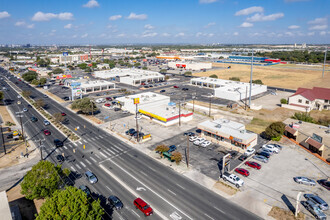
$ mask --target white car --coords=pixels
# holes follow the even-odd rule
[[[122,113],[126,114],[130,112],[126,110],[124,110],[123,109]]]
[[[253,148],[251,148],[247,150],[244,154],[244,155],[249,156],[253,154],[253,152],[254,154],[256,150]]]
[[[262,147],[263,149],[267,149],[273,152],[278,153],[279,153],[279,149],[273,145],[269,145],[271,144],[267,145],[263,145]]]
[[[20,94],[19,96],[18,94],[17,98],[21,98]]]
[[[27,112],[29,110],[27,108],[23,108],[23,112]]]
[[[200,144],[200,146],[205,148],[211,144],[211,142],[209,141],[204,141],[204,142]]]
[[[198,138],[194,141],[194,145],[199,145],[203,143],[203,142],[207,140],[204,138]]]
[[[197,140],[199,138],[195,136],[193,136],[189,138],[189,141],[193,142]]]

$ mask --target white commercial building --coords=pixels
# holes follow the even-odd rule
[[[70,86],[73,83],[81,83],[80,87],[83,94],[91,93],[95,92],[106,91],[113,89],[115,89],[115,84],[111,82],[103,80],[97,80],[93,81],[81,79],[82,80],[66,80],[65,83],[66,86]]]
[[[157,72],[150,71],[137,69],[125,69],[113,68],[115,69],[100,71],[96,71],[94,72],[94,76],[100,78],[111,78],[120,77],[120,82],[123,83],[131,85],[140,85],[141,83],[150,82],[156,82],[164,80],[165,78],[163,75]]]
[[[199,70],[208,69],[212,69],[212,63],[200,62],[168,62],[168,67],[173,68],[183,68],[187,70]]]
[[[197,127],[202,130],[202,136],[214,143],[227,147],[237,147],[237,149],[243,149],[243,150],[251,148],[257,145],[258,135],[245,129],[245,125],[237,122],[226,119],[219,119],[214,121],[205,121],[197,125]]]
[[[180,108],[174,103],[169,102],[171,97],[151,92],[147,92],[145,93],[138,94],[117,98],[116,100],[121,104],[123,109],[127,110],[132,113],[135,114],[137,108],[138,111],[143,117],[165,126],[168,126],[179,123],[179,121],[184,122],[191,120],[193,116],[192,112]],[[139,104],[134,104],[134,101],[137,97],[139,100]]]
[[[214,88],[214,96],[219,98],[224,99],[235,101],[243,100],[244,99],[249,97],[250,83],[247,83],[235,81],[219,79],[216,79],[207,77],[204,77],[200,78],[195,78],[191,79],[190,83],[193,85],[210,88]],[[262,93],[267,91],[267,85],[253,84],[252,85],[251,97]]]

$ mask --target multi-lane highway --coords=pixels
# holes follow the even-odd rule
[[[115,219],[136,219],[143,218],[143,213],[133,207],[133,201],[136,197],[140,197],[150,204],[154,211],[154,215],[147,218],[154,219],[170,219],[174,212],[183,219],[259,219],[256,215],[240,207],[235,204],[165,166],[125,143],[117,138],[98,128],[73,112],[65,108],[50,98],[45,98],[42,93],[17,79],[1,68],[2,83],[10,90],[5,91],[5,99],[13,100],[8,106],[12,112],[19,112],[29,104],[21,98],[22,104],[17,104],[18,90],[30,90],[35,99],[43,98],[47,106],[47,111],[51,114],[58,112],[65,112],[68,120],[67,127],[73,131],[78,127],[76,134],[82,138],[78,142],[72,142],[60,132],[51,125],[43,126],[43,118],[33,107],[23,114],[24,131],[39,145],[39,141],[42,140],[44,156],[55,163],[55,155],[64,153],[66,159],[63,166],[81,174],[90,169],[98,177],[98,182],[92,185],[83,177],[75,181],[76,186],[83,184],[89,186],[94,193],[104,197],[115,195],[121,199],[124,205],[124,209],[112,213],[107,209],[108,214]],[[64,146],[56,149],[52,141],[57,138],[64,141]],[[53,133],[49,136],[45,136],[42,131],[45,127]],[[30,116],[35,116],[39,119],[36,123],[30,121]],[[5,75],[11,76],[9,80]]]

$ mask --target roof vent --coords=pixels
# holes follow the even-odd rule
[[[221,124],[218,124],[214,127],[218,128],[221,128]]]

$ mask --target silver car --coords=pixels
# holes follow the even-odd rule
[[[268,163],[268,158],[265,157],[261,155],[255,155],[254,154],[253,159],[260,161],[264,163]]]
[[[306,200],[308,201],[303,201],[302,203],[305,208],[313,215],[314,215],[316,219],[322,220],[326,220],[327,217],[326,216],[319,207],[316,203],[311,200]]]
[[[98,180],[96,176],[90,171],[86,171],[88,172],[85,172],[85,175],[88,181],[92,184],[96,183]]]
[[[306,177],[294,177],[294,179],[293,177],[294,181],[300,184],[310,185],[311,186],[315,186],[316,184],[317,183],[313,180]]]
[[[313,194],[304,194],[304,196],[307,200],[311,200],[319,206],[321,210],[328,210],[329,208],[328,204],[322,199],[318,196]]]

